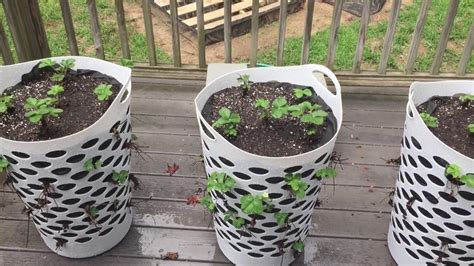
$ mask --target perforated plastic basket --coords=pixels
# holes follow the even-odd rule
[[[219,246],[227,258],[238,265],[288,265],[294,258],[290,245],[297,240],[304,240],[309,233],[313,210],[321,184],[317,179],[312,178],[317,170],[326,166],[329,162],[342,121],[341,88],[334,74],[324,66],[316,65],[302,65],[304,66],[257,68],[241,70],[221,76],[204,88],[195,100],[197,117],[199,124],[207,175],[215,171],[224,172],[233,177],[237,181],[234,189],[222,195],[211,193],[217,206],[214,222],[215,229]],[[210,96],[219,91],[229,87],[238,85],[237,78],[244,74],[248,74],[253,82],[260,82],[275,81],[312,86],[315,91],[331,108],[337,120],[337,131],[333,138],[327,143],[318,149],[299,155],[287,157],[265,157],[246,152],[236,147],[230,143],[210,126],[201,115],[201,111]],[[248,228],[249,233],[238,230],[224,220],[224,214],[230,206],[238,211],[238,216],[250,220],[249,216],[243,213],[239,207],[240,197],[248,193],[261,196],[264,192],[268,193],[276,209],[290,214],[291,228],[285,231],[276,222],[272,213],[265,213],[261,217],[257,217],[255,226]],[[282,188],[286,183],[283,178],[288,173],[297,173],[302,173],[303,178],[309,185],[306,195],[303,199],[296,199],[289,197],[289,191]],[[320,72],[328,76],[332,81],[336,89],[335,96],[314,77],[313,72]],[[285,253],[281,257],[279,246],[283,246]]]
[[[399,265],[417,265],[429,263],[433,263],[441,258],[443,262],[465,265],[474,264],[474,189],[462,185],[452,193],[449,182],[444,174],[446,164],[456,164],[460,166],[464,173],[474,173],[474,160],[452,149],[442,142],[426,127],[415,107],[434,96],[450,96],[461,93],[474,93],[474,81],[444,81],[442,82],[414,82],[410,88],[410,92],[401,151],[401,159],[400,171],[397,180],[388,238],[389,248],[393,257]]]
[[[31,217],[37,229],[47,246],[55,252],[63,256],[78,258],[88,257],[100,254],[110,249],[120,242],[129,230],[132,219],[131,210],[127,205],[131,195],[128,181],[123,185],[114,184],[105,180],[113,171],[130,170],[130,150],[125,144],[130,140],[131,134],[130,116],[131,70],[102,60],[83,57],[58,57],[52,59],[58,62],[62,59],[69,58],[75,59],[76,68],[95,70],[113,77],[124,85],[118,95],[105,114],[91,126],[77,133],[53,140],[33,142],[21,142],[0,138],[0,152],[10,163],[7,173],[17,193],[27,208],[33,209]],[[40,61],[31,61],[24,63],[0,67],[0,92],[20,81],[22,74],[29,72]],[[89,173],[84,168],[85,161],[94,158],[103,161],[102,167]],[[91,221],[85,209],[96,206],[99,215]],[[120,138],[113,135],[111,128],[118,128]],[[42,206],[46,199],[48,204]]]

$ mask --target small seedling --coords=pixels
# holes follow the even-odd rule
[[[333,178],[337,176],[337,172],[336,172],[335,168],[330,167],[326,167],[318,170],[315,175],[318,180],[329,178]]]
[[[212,172],[208,179],[207,187],[208,191],[213,190],[223,193],[228,191],[234,187],[235,183],[236,183],[234,179],[223,172],[220,173],[216,172]]]
[[[308,88],[303,89],[297,88],[295,89],[293,89],[293,94],[296,98],[300,99],[304,97],[308,97],[312,96],[312,91]]]
[[[436,117],[432,116],[425,112],[421,113],[420,112],[420,116],[425,124],[426,124],[426,126],[430,128],[434,128],[438,127],[438,119]]]
[[[223,127],[224,129],[224,134],[230,137],[234,137],[237,136],[237,132],[236,125],[240,123],[240,116],[238,113],[234,113],[229,109],[225,107],[222,107],[218,112],[220,116],[212,125],[212,127],[217,128]]]
[[[42,121],[48,116],[54,117],[58,117],[63,111],[62,109],[51,107],[56,101],[55,99],[51,98],[38,99],[29,97],[24,106],[26,110],[31,110],[24,115],[33,123],[37,124]]]
[[[257,108],[262,110],[262,115],[261,113],[260,119],[268,119],[270,116],[269,105],[270,107],[270,101],[266,99],[260,98],[258,99],[256,99],[255,105]]]
[[[63,86],[57,85],[53,85],[47,93],[47,95],[54,97],[57,99],[59,95],[60,94],[64,92],[64,90]]]
[[[287,183],[292,193],[298,198],[304,198],[305,194],[305,191],[308,189],[309,185],[305,182],[302,179],[302,175],[298,173],[296,174],[295,174],[290,173],[285,176],[285,180]]]
[[[469,132],[469,133],[474,134],[474,124],[469,124],[467,127],[467,128]]]
[[[450,176],[455,180],[464,183],[467,187],[474,188],[474,174],[468,173],[470,174],[464,174],[464,176],[461,172],[461,168],[458,165],[454,164],[450,164],[446,167],[445,171],[445,175],[446,177]]]
[[[305,123],[310,125],[307,129],[307,135],[313,135],[316,133],[316,129],[311,126],[314,125],[322,125],[328,115],[328,113],[322,110],[320,105],[316,104],[312,105],[309,101],[305,101],[297,105],[294,105],[289,107],[290,114],[294,117],[299,118],[302,123]]]
[[[214,213],[216,209],[214,202],[213,202],[211,197],[210,197],[208,193],[207,195],[201,198],[199,202],[200,204],[204,206],[212,213]]]
[[[87,215],[89,219],[89,223],[95,225],[97,228],[97,224],[95,220],[97,218],[98,214],[98,210],[96,206],[92,205],[89,205],[84,208]]]
[[[278,212],[274,214],[274,217],[278,225],[282,225],[287,223],[289,214],[287,213],[282,212]]]
[[[278,119],[283,117],[287,115],[289,110],[289,105],[288,107],[287,100],[282,96],[278,96],[272,103],[272,108],[271,113],[273,117]]]
[[[7,168],[9,164],[9,162],[2,156],[0,156],[0,173],[5,171]]]
[[[88,172],[92,172],[93,170],[98,169],[102,166],[102,162],[99,160],[90,159],[86,161],[84,165],[84,169]]]
[[[117,183],[121,185],[122,185],[126,182],[129,172],[125,170],[123,170],[119,172],[113,171],[112,174],[112,180]]]
[[[67,73],[68,70],[73,68],[75,65],[75,60],[73,59],[67,59],[63,60],[59,63],[57,63],[51,59],[46,59],[41,61],[40,60],[39,68],[49,67],[53,68],[55,72],[51,78],[54,81],[63,81],[64,78]]]
[[[474,101],[474,94],[465,94],[467,95],[460,96],[459,99],[461,102],[465,102]]]
[[[251,89],[251,85],[254,83],[251,81],[250,80],[250,76],[246,74],[242,75],[240,75],[239,78],[237,78],[238,81],[243,88],[245,93],[246,93]]]
[[[7,112],[8,108],[12,107],[11,106],[12,100],[14,99],[13,96],[3,96],[1,97],[0,98],[0,114],[3,113]]]
[[[245,224],[245,220],[242,218],[235,215],[238,214],[232,211],[226,211],[228,212],[224,213],[224,221],[229,222],[236,228],[239,229]]]
[[[241,209],[244,213],[249,214],[260,214],[265,210],[264,205],[265,201],[269,199],[269,197],[267,193],[265,193],[261,195],[253,195],[249,194],[241,197],[240,199]]]
[[[302,253],[304,250],[304,244],[301,240],[297,240],[299,241],[295,241],[292,245],[291,248],[298,253]]]
[[[113,94],[111,89],[112,87],[112,85],[108,84],[100,84],[95,88],[94,92],[97,97],[98,100],[100,101],[104,101],[108,100],[111,95]]]
[[[134,61],[130,59],[122,58],[120,60],[121,65],[126,67],[133,68],[134,66]]]

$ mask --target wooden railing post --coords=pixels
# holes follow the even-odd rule
[[[370,16],[370,0],[364,0],[363,5],[363,10],[361,18],[359,34],[358,43],[357,45],[355,54],[354,59],[353,70],[352,68],[353,73],[360,73],[363,54],[363,51],[365,43]]]
[[[279,32],[278,37],[277,50],[276,65],[281,67],[284,63],[284,46],[285,42],[286,24],[287,18],[288,0],[281,0],[280,2],[279,23]]]
[[[423,29],[427,18],[428,13],[428,9],[431,4],[432,0],[423,0],[417,20],[415,30],[413,34],[410,46],[405,73],[410,74],[413,72],[413,69],[417,56],[419,45],[421,42]]]
[[[201,68],[205,68],[206,66],[206,51],[205,40],[204,19],[204,5],[203,0],[196,0],[196,6],[197,25],[198,45],[199,53],[198,57],[199,61],[199,67]]]
[[[253,0],[252,3],[252,7],[251,28],[251,34],[250,63],[250,67],[255,67],[257,62],[258,39],[259,17],[259,0]]]
[[[335,3],[332,16],[331,28],[329,37],[328,54],[327,62],[326,64],[328,68],[332,68],[333,67],[335,58],[337,42],[337,35],[340,24],[341,17],[342,13],[342,9],[344,0],[336,0]]]
[[[131,59],[130,52],[130,50],[128,40],[128,35],[126,25],[125,15],[124,11],[123,0],[115,0],[115,4],[117,19],[118,26],[120,38],[121,48],[123,57],[127,59]]]
[[[0,53],[1,53],[4,64],[13,64],[14,62],[11,52],[6,35],[3,26],[3,24],[0,20]]]
[[[396,25],[398,18],[399,13],[401,4],[401,0],[393,0],[392,4],[392,8],[388,24],[388,26],[384,39],[383,49],[382,52],[380,62],[378,69],[378,73],[381,74],[385,74],[392,46],[394,35],[395,35]]]
[[[308,0],[307,3],[307,10],[304,29],[303,37],[302,54],[301,52],[300,64],[307,64],[309,57],[309,51],[311,38],[312,26],[313,17],[315,2],[315,0]]]
[[[230,0],[224,0],[224,45],[225,63],[231,63],[232,61],[232,24],[231,18],[232,16],[232,1]]]
[[[15,0],[2,0],[10,31],[12,35],[19,61],[21,62],[49,57],[50,57],[50,51],[44,27],[39,8],[38,1],[32,0],[25,0],[21,1]]]
[[[170,0],[170,7],[171,27],[172,33],[173,55],[173,62],[175,67],[180,67],[181,65],[181,56],[179,32],[178,18],[177,11],[177,7],[178,5],[177,0]]]
[[[463,52],[457,69],[456,74],[460,76],[465,75],[469,61],[470,58],[472,54],[473,48],[474,50],[474,23],[473,23],[470,28],[465,45],[464,46]]]
[[[96,56],[101,59],[105,59],[105,53],[102,40],[100,26],[97,12],[96,1],[94,0],[87,0],[87,4],[90,18],[91,28],[94,39],[94,44],[96,52]]]
[[[150,4],[151,6],[150,0],[142,0],[142,5],[144,18],[144,22],[145,30],[147,41],[148,54],[149,62],[150,65],[153,66],[157,64],[156,51],[154,38],[152,17]]]
[[[77,42],[73,22],[71,15],[70,9],[69,2],[68,0],[60,0],[60,4],[65,28],[68,39],[69,47],[71,55],[79,55]]]

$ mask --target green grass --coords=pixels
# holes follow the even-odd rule
[[[415,65],[415,71],[429,71],[432,61],[434,57],[450,1],[446,0],[437,0],[432,2],[423,32],[422,46],[424,51],[418,55]],[[470,25],[474,22],[474,1],[461,1],[458,10],[452,30],[450,34],[449,43],[444,56],[441,70],[448,72],[456,71],[468,33]],[[387,67],[392,70],[403,70],[405,65],[412,34],[414,30],[421,2],[417,0],[415,3],[404,7],[400,12],[390,58]],[[358,20],[340,27],[338,35],[335,64],[334,68],[338,70],[347,70],[352,69],[353,60],[357,43],[360,24]],[[363,69],[376,69],[380,58],[385,33],[388,25],[388,21],[380,21],[369,25],[363,56]],[[329,27],[312,35],[310,46],[309,62],[322,64],[326,62],[328,46]],[[302,37],[286,38],[284,54],[284,65],[295,65],[299,64],[302,42]],[[276,58],[276,46],[260,51],[257,62],[269,64],[275,64]],[[468,67],[468,71],[474,69],[474,58],[471,57]]]
[[[55,0],[39,0],[42,16],[52,56],[70,55],[66,33],[63,25],[59,1]],[[122,56],[116,18],[115,8],[113,0],[96,0],[96,1],[106,60],[116,60],[121,58]],[[94,41],[91,33],[89,16],[86,4],[84,0],[70,0],[70,6],[74,24],[80,55],[89,56],[95,56]],[[143,62],[148,61],[146,39],[145,35],[136,31],[131,23],[127,23],[127,28],[129,36],[129,46],[132,59],[137,62]],[[172,62],[171,56],[157,46],[156,53],[158,62],[164,63],[168,63]],[[2,9],[0,7],[0,20],[7,29],[6,19]],[[8,33],[11,50],[14,46]],[[16,61],[16,56],[12,50],[14,55]],[[128,0],[129,3],[134,1]]]

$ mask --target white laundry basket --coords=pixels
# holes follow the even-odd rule
[[[238,265],[287,265],[295,259],[290,246],[295,241],[305,239],[309,232],[314,208],[320,188],[320,182],[313,177],[317,170],[328,165],[342,121],[342,109],[340,85],[334,74],[324,66],[316,65],[302,65],[304,66],[258,68],[241,70],[221,76],[204,88],[195,100],[197,117],[200,127],[200,132],[207,175],[213,172],[224,172],[233,177],[236,183],[232,190],[223,194],[210,192],[217,207],[217,211],[214,217],[214,224],[219,246],[229,260]],[[286,157],[268,157],[251,154],[240,149],[230,143],[207,123],[201,113],[205,104],[211,95],[226,88],[238,85],[237,78],[244,74],[248,74],[253,82],[260,82],[275,81],[311,86],[315,91],[328,105],[332,110],[337,121],[337,131],[330,141],[315,150],[303,154]],[[249,216],[240,211],[240,196],[250,193],[256,195],[265,193],[269,194],[276,209],[290,214],[291,228],[285,231],[276,222],[272,213],[266,213],[257,217],[255,226],[247,228],[251,232],[243,233],[224,220],[224,214],[229,206],[238,212],[238,216],[250,220]],[[287,173],[301,173],[304,181],[310,184],[303,199],[297,199],[289,197],[289,192],[282,187],[287,183],[283,179]],[[332,93],[314,77],[313,72],[320,72],[327,75],[332,81],[336,89],[336,95]],[[278,246],[283,242],[285,252],[283,256],[279,252]]]
[[[7,176],[26,207],[32,209],[31,218],[44,241],[49,248],[60,255],[75,258],[95,256],[109,250],[122,240],[131,226],[132,216],[128,202],[131,196],[131,188],[128,181],[122,185],[109,183],[113,170],[119,172],[123,170],[129,171],[131,158],[129,149],[126,144],[131,138],[130,110],[131,88],[131,69],[97,59],[73,56],[52,58],[56,62],[69,58],[75,59],[75,68],[94,70],[113,77],[123,85],[116,98],[103,116],[92,125],[75,134],[52,140],[32,142],[11,141],[0,137],[0,154],[9,161]],[[28,73],[40,60],[0,67],[0,92],[21,81],[21,74]],[[84,168],[84,163],[92,158],[101,160],[103,166],[89,173]],[[94,206],[98,211],[98,217],[91,221],[85,209]],[[120,133],[118,137],[112,133],[112,128],[116,128]],[[42,207],[43,200],[48,200],[47,204]]]
[[[451,265],[474,265],[474,189],[461,185],[458,192],[451,196],[447,185],[450,181],[444,175],[446,164],[458,164],[465,173],[474,173],[474,160],[452,149],[437,138],[428,128],[421,119],[416,107],[434,96],[451,96],[461,93],[474,93],[474,81],[444,81],[440,82],[415,82],[411,85],[401,150],[401,164],[397,181],[388,236],[389,249],[396,262],[400,265],[419,265],[429,263],[434,264],[442,256],[442,261]]]

